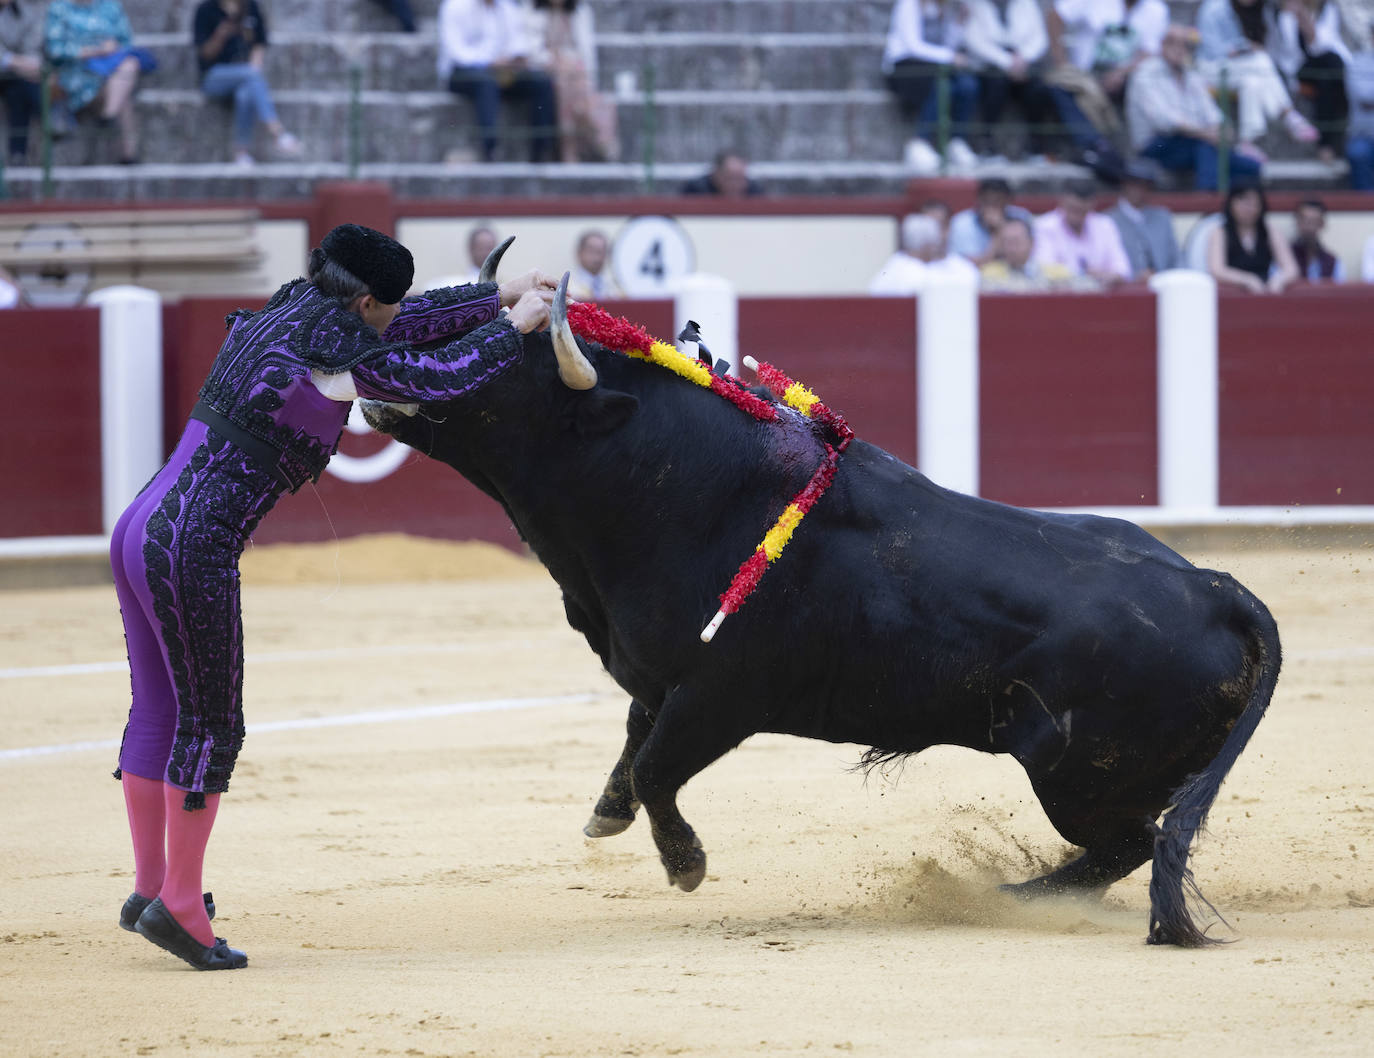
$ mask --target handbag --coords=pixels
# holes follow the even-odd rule
[[[111,54],[91,57],[84,60],[84,64],[87,70],[103,78],[108,78],[125,59],[131,56],[138,60],[141,71],[146,73],[157,69],[158,63],[156,58],[149,50],[142,48],[132,47],[119,50]]]

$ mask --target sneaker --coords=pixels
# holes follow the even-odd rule
[[[299,158],[303,152],[303,145],[297,137],[289,132],[284,131],[275,138],[275,150],[281,156],[289,158]]]
[[[236,167],[245,168],[253,167],[256,163],[254,156],[248,150],[239,150],[234,153],[233,163]]]
[[[964,139],[956,137],[949,141],[947,149],[947,157],[950,164],[954,168],[966,170],[974,168],[979,164],[979,157],[972,149]]]
[[[1318,140],[1319,136],[1317,131],[1307,119],[1295,109],[1289,109],[1283,115],[1284,125],[1291,138],[1296,142],[1306,144],[1314,143]]]
[[[930,144],[924,140],[919,138],[911,140],[907,143],[904,154],[904,160],[907,167],[919,174],[930,174],[938,172],[941,164],[941,157]]]

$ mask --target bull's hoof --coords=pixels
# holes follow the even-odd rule
[[[583,829],[583,833],[590,838],[600,838],[618,834],[628,829],[634,821],[633,817],[627,818],[617,818],[593,814]]]
[[[667,868],[669,884],[685,892],[692,892],[702,883],[706,873],[706,855],[698,845],[690,850],[684,866],[676,870],[671,867]]]

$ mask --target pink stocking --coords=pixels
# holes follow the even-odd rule
[[[163,884],[166,864],[164,838],[164,782],[134,775],[123,769],[121,777],[135,861],[135,892],[148,899],[157,896]]]
[[[201,943],[209,947],[215,942],[202,897],[202,875],[205,850],[215,819],[220,799],[220,794],[205,794],[205,808],[187,812],[183,807],[186,790],[164,783],[167,857],[166,875],[159,895],[163,903],[181,926]]]

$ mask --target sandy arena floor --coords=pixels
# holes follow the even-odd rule
[[[708,879],[694,895],[668,889],[643,819],[621,836],[590,842],[580,831],[621,743],[626,702],[564,620],[556,588],[541,568],[491,548],[388,540],[253,551],[244,564],[249,736],[211,844],[206,877],[220,908],[216,929],[252,959],[244,971],[200,975],[115,924],[133,878],[120,790],[109,777],[127,704],[128,677],[112,588],[0,592],[0,1056],[235,1055],[721,1056],[858,1054],[875,1056],[1370,1055],[1374,1031],[1374,548],[1232,548],[1188,557],[1236,573],[1275,610],[1288,656],[1272,710],[1224,788],[1194,862],[1202,889],[1236,928],[1237,943],[1196,953],[1145,946],[1146,868],[1114,887],[1102,902],[1019,905],[995,890],[1065,853],[1014,762],[953,749],[930,750],[885,782],[847,772],[862,748],[759,736],[691,782],[680,802],[710,854]]]

